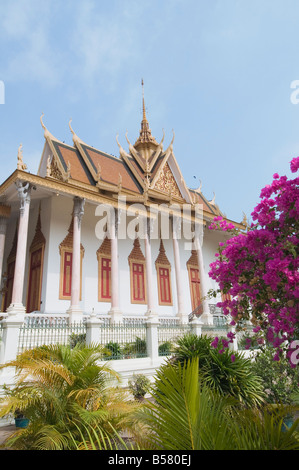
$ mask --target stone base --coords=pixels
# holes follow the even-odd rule
[[[71,306],[67,311],[66,313],[69,315],[69,322],[72,323],[81,323],[83,320],[83,312],[80,308],[79,306]]]
[[[123,315],[119,308],[111,308],[109,312],[107,313],[109,314],[111,318],[111,322],[114,323],[122,323],[123,321]]]
[[[150,309],[148,310],[147,311],[145,315],[147,320],[154,320],[158,321],[158,313]]]
[[[181,324],[188,324],[189,322],[189,318],[188,314],[182,312],[178,312],[176,316],[176,318],[178,318]]]
[[[211,313],[204,312],[203,313],[200,317],[201,320],[204,325],[208,325],[212,326],[213,324],[213,315],[209,314]]]
[[[7,310],[7,314],[10,316],[12,316],[17,317],[21,319],[25,317],[26,311],[26,309],[22,303],[13,303],[15,304],[11,304]]]

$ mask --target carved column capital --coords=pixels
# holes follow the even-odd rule
[[[18,181],[15,184],[17,189],[18,195],[20,202],[20,214],[22,215],[24,214],[25,206],[26,204],[30,204],[31,196],[31,186],[28,182],[24,182]]]
[[[73,216],[77,218],[78,224],[78,228],[82,227],[81,226],[81,224],[84,213],[85,199],[79,198],[77,195],[74,199],[74,205],[73,212]]]

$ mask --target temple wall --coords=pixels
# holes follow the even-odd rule
[[[41,217],[42,231],[46,239],[43,274],[41,301],[41,313],[65,313],[70,305],[70,300],[59,300],[60,274],[60,260],[59,245],[67,236],[72,217],[73,199],[62,195],[41,199]],[[98,268],[97,251],[103,242],[96,237],[95,228],[99,218],[95,214],[96,205],[86,203],[82,224],[81,242],[85,250],[83,261],[82,276],[82,300],[80,306],[84,313],[89,314],[93,311],[97,314],[107,314],[110,309],[110,302],[98,302]],[[121,312],[125,315],[145,315],[147,310],[147,304],[132,304],[130,298],[130,275],[128,257],[133,247],[133,240],[129,238],[118,240],[119,266],[119,304]],[[171,264],[172,306],[161,306],[158,302],[158,296],[157,273],[155,265],[155,261],[159,253],[160,240],[152,239],[151,243],[152,265],[152,281],[155,309],[159,315],[168,316],[175,316],[178,310],[176,280],[173,247],[172,239],[164,239],[164,245],[167,257]],[[208,277],[209,263],[215,260],[215,253],[222,234],[206,229],[204,234],[203,255],[207,289],[216,288],[215,282]],[[192,310],[188,272],[186,264],[191,254],[190,245],[179,239],[181,270],[181,281],[183,285],[183,296],[185,312],[189,314]],[[27,297],[29,266],[29,248],[34,236],[40,203],[37,199],[31,202],[28,238],[23,302],[26,306]],[[16,227],[16,216],[12,216],[8,225],[4,259],[4,272],[6,268],[7,258],[11,249]],[[144,240],[140,240],[141,248],[145,256]]]

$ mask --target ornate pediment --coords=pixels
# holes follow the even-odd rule
[[[154,189],[161,192],[165,193],[174,197],[182,198],[182,195],[179,188],[177,183],[169,166],[167,162],[161,171],[159,176],[155,184]]]

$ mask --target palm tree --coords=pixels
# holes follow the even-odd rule
[[[117,386],[119,379],[117,373],[110,369],[106,362],[101,364],[102,348],[98,346],[86,346],[78,343],[72,350],[69,346],[56,345],[44,346],[26,351],[10,362],[1,367],[15,367],[17,380],[16,385],[11,391],[6,388],[6,394],[1,400],[0,417],[20,410],[29,420],[29,425],[27,429],[18,430],[9,440],[6,444],[19,449],[65,449],[72,448],[77,439],[81,440],[86,424],[97,427],[102,430],[104,436],[112,437],[114,430],[119,432],[135,425],[131,419],[132,411],[137,407],[125,392]]]
[[[243,353],[234,352],[232,361],[232,353],[228,348],[220,353],[219,350],[211,346],[212,338],[205,336],[200,337],[194,334],[190,333],[178,339],[177,345],[170,361],[176,364],[181,364],[193,358],[198,358],[198,371],[205,380],[207,385],[212,389],[223,395],[236,398],[239,402],[246,406],[255,406],[261,404],[264,400],[265,395],[263,391],[263,385],[261,377],[253,372],[251,360],[244,357]]]
[[[154,403],[149,403],[139,414],[139,419],[145,424],[144,433],[137,441],[141,448],[160,450],[290,450],[299,450],[299,436],[296,431],[299,421],[298,419],[290,429],[285,429],[282,422],[286,412],[284,407],[274,410],[266,407],[262,409],[255,408],[247,409],[240,407],[239,401],[231,397],[222,395],[212,390],[198,375],[198,357],[182,365],[167,364],[158,371],[153,391]]]

